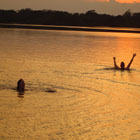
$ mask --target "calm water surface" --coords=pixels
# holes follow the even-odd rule
[[[114,33],[107,33],[64,31],[53,31],[6,29],[0,29],[0,140],[79,140],[140,140],[140,57],[140,34]],[[138,53],[131,67],[131,71],[117,71],[113,69],[113,57],[116,55],[118,66],[123,59],[127,65],[132,57],[133,53]],[[26,90],[24,95],[19,95],[16,89],[17,79],[24,78],[26,85]],[[57,91],[55,92],[48,92],[48,90]]]

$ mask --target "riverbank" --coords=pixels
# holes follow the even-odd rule
[[[37,25],[21,24],[6,24],[0,23],[0,28],[13,28],[28,29],[33,29],[48,30],[65,30],[69,31],[67,30],[72,31],[83,31],[98,32],[115,32],[130,33],[140,33],[140,29],[138,28],[123,28],[117,27],[119,28],[115,27],[114,28],[112,27],[87,27],[71,26],[64,26],[48,25]]]

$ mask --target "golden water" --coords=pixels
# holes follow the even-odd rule
[[[21,30],[15,29],[0,29],[0,112],[0,140],[83,140],[140,140],[140,57],[140,34],[112,33],[108,33],[60,31]],[[128,64],[134,52],[138,54],[132,64],[132,71],[117,71],[113,69],[113,56],[116,56],[118,65],[123,60]],[[26,90],[24,95],[19,95],[16,90],[16,83],[20,78],[24,78],[26,85]],[[49,88],[57,92],[47,92]]]

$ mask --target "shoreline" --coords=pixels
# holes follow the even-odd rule
[[[0,23],[0,28],[12,28],[27,29],[33,29],[48,30],[58,30],[73,31],[81,31],[96,32],[111,32],[126,33],[140,33],[140,28],[136,29],[138,28],[134,28],[118,27],[87,27],[71,26],[64,26],[48,25],[38,25],[22,24],[6,24]]]

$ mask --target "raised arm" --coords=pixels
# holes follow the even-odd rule
[[[135,54],[133,54],[132,58],[129,63],[126,69],[129,69],[132,63],[135,56],[136,56],[136,52]]]
[[[113,57],[114,62],[114,66],[116,69],[120,69],[119,68],[116,63],[116,57]]]

